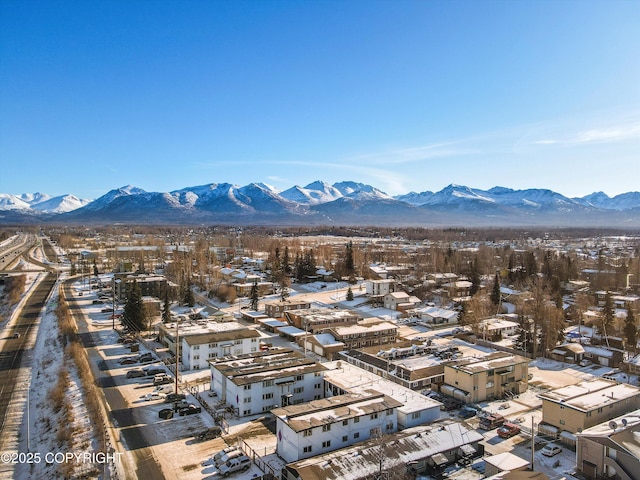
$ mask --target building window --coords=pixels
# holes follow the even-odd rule
[[[263,394],[263,399],[265,400],[273,398],[273,393],[265,393],[267,394]]]
[[[293,393],[296,394],[302,393],[304,391],[304,387],[296,387],[295,389],[294,387]]]
[[[323,432],[327,432],[331,430],[331,424],[326,424],[322,426],[322,430]]]
[[[195,345],[191,348],[194,350],[199,350],[200,346],[199,345]]]
[[[355,417],[353,420],[354,423],[359,423],[360,419],[359,417]]]
[[[374,413],[370,415],[370,419],[376,419],[378,418],[378,414],[376,413]]]
[[[390,423],[386,425],[386,430],[388,431],[392,430],[394,426],[393,423]]]
[[[387,416],[393,415],[394,409],[392,408],[389,409],[388,408],[386,412]]]
[[[421,417],[421,412],[419,411],[417,412],[413,412],[412,415],[412,419],[417,419]]]
[[[243,413],[243,415],[251,415],[251,411],[249,408],[248,410],[244,410]]]
[[[295,381],[301,381],[303,380],[303,376],[301,375],[299,375],[295,377]]]
[[[306,453],[310,453],[312,450],[312,446],[306,446],[303,448],[303,452]]]
[[[233,342],[237,345],[241,345],[242,344],[242,340],[235,340],[235,342]]]
[[[199,355],[193,355],[193,360],[197,360],[199,359]]]
[[[349,441],[348,440],[348,436],[346,435],[342,437],[342,441],[345,442]]]
[[[210,343],[209,346],[209,348],[214,348],[218,347],[218,344],[216,343]]]
[[[331,441],[329,440],[322,442],[322,448],[327,448],[331,446]]]
[[[343,426],[348,426],[348,420],[345,420],[342,422]]]
[[[377,427],[370,429],[370,436],[380,435],[380,429]]]
[[[559,421],[561,425],[565,425],[565,421],[561,419],[560,421]]]
[[[243,389],[246,390],[250,390],[251,388],[251,384],[247,384],[243,386]]]
[[[251,343],[256,343],[257,341],[257,339],[256,338],[252,338],[251,341]]]
[[[353,436],[354,439],[358,439],[360,435],[359,432],[355,432]]]
[[[486,388],[493,388],[494,386],[494,382],[492,381],[490,381],[486,383]]]
[[[217,356],[217,352],[210,352],[208,356],[210,358],[216,358]]]
[[[307,437],[312,436],[312,430],[304,430],[303,433],[303,437]]]
[[[597,413],[602,413],[603,409],[604,408],[598,408]]]
[[[274,385],[274,381],[272,380],[266,380],[268,381],[263,381],[263,387],[270,387]]]
[[[314,375],[315,377],[319,377],[321,376],[320,372],[315,372]]]
[[[321,388],[321,384],[315,384],[314,387],[315,389],[319,389]]]

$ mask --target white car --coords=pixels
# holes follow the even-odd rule
[[[561,447],[558,446],[554,444],[547,444],[541,451],[542,454],[546,456],[550,457],[554,456],[558,454],[562,451]]]
[[[158,400],[164,397],[164,395],[162,393],[154,391],[155,392],[148,393],[143,396],[144,401]]]

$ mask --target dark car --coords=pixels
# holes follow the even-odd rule
[[[143,377],[145,376],[144,372],[140,369],[131,369],[133,370],[129,370],[126,375],[126,378],[132,378]]]
[[[172,409],[168,408],[166,408],[159,411],[159,418],[164,419],[170,419],[172,418],[174,413]]]
[[[144,368],[145,375],[148,376],[154,376],[159,374],[166,373],[166,369],[159,367],[150,367],[145,369]]]
[[[477,412],[476,410],[468,407],[463,407],[459,412],[459,417],[466,419],[476,416]]]
[[[215,426],[206,429],[195,436],[194,439],[197,441],[204,441],[212,439],[217,438],[222,435],[222,430],[219,426]]]
[[[133,364],[138,363],[138,359],[135,357],[126,357],[119,360],[118,363],[122,365],[129,365]]]
[[[179,409],[178,412],[180,416],[190,415],[194,414],[201,413],[202,409],[200,406],[197,406],[193,404],[189,404],[188,406]]]
[[[150,353],[143,353],[138,356],[138,361],[141,362],[148,362],[153,360],[152,354]]]
[[[167,403],[171,403],[183,400],[187,397],[183,394],[177,393],[170,393],[165,397],[164,402]]]

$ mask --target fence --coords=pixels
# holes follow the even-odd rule
[[[280,474],[273,467],[263,460],[261,456],[242,439],[240,437],[239,441],[241,450],[265,473],[261,478],[265,480],[274,480],[280,478]],[[265,451],[264,456],[270,454],[275,453],[275,449],[271,452],[267,453],[265,446]]]

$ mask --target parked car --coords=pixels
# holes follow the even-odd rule
[[[177,409],[180,416],[190,415],[194,414],[201,413],[202,410],[200,406],[197,406],[193,404],[189,404],[185,407]]]
[[[159,412],[159,418],[164,419],[170,419],[172,418],[174,413],[172,409],[168,408],[164,408],[166,409],[161,409]]]
[[[251,461],[250,458],[243,454],[233,459],[232,459],[218,467],[218,473],[223,476],[226,477],[231,474],[240,471],[245,471],[249,469],[251,465]]]
[[[138,357],[138,361],[141,362],[148,362],[153,360],[152,354],[149,352],[141,354]]]
[[[165,374],[159,374],[154,377],[153,384],[154,386],[172,383],[172,379]]]
[[[509,438],[520,433],[521,429],[518,425],[511,423],[505,423],[502,427],[498,428],[497,433],[501,438]]]
[[[504,417],[498,414],[488,415],[483,417],[480,421],[479,428],[485,430],[492,430],[496,428],[501,427],[505,422]]]
[[[460,418],[467,419],[473,417],[477,414],[477,410],[468,407],[464,407],[462,408],[461,408],[458,414]]]
[[[136,357],[124,357],[118,361],[119,364],[124,365],[129,365],[138,363],[138,361]]]
[[[146,376],[154,376],[160,374],[166,374],[166,370],[164,368],[158,367],[149,367],[145,369],[142,370],[144,371]]]
[[[593,362],[591,360],[587,359],[582,359],[579,363],[580,366],[584,367],[592,365]]]
[[[167,395],[166,396],[164,400],[165,403],[171,403],[183,400],[187,397],[183,394],[177,393],[172,393]]]
[[[162,394],[159,392],[154,391],[144,395],[143,398],[145,401],[156,400],[163,398],[163,394]]]
[[[204,430],[197,434],[194,438],[197,441],[204,441],[212,439],[217,438],[222,435],[222,429],[218,426],[213,426],[215,427],[210,427]]]
[[[560,453],[562,450],[560,446],[551,443],[544,446],[541,452],[544,455],[550,457],[554,456]]]
[[[231,460],[237,458],[241,456],[244,456],[244,453],[240,450],[238,449],[227,453],[215,461],[216,468],[220,469],[220,466],[224,464],[229,462]]]
[[[127,378],[129,379],[132,378],[144,377],[145,375],[143,370],[139,369],[132,369],[127,372],[126,377]]]
[[[211,459],[214,464],[222,457],[228,453],[232,452],[239,449],[237,446],[230,446],[221,450],[214,455],[213,454],[212,459]]]

